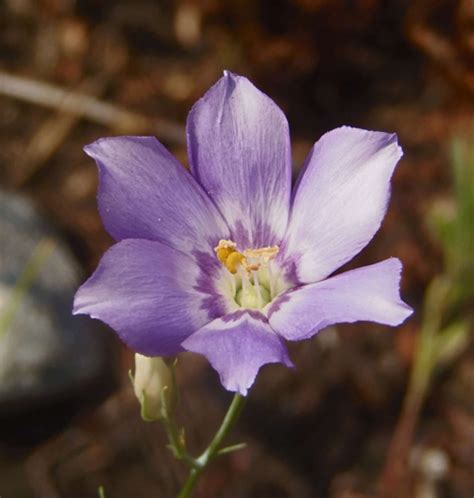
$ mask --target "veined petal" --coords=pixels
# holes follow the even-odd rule
[[[231,237],[241,249],[271,245],[280,242],[287,226],[291,188],[291,152],[287,119],[282,112],[270,98],[261,92],[246,78],[224,71],[224,76],[194,105],[188,117],[187,126],[188,147],[192,172],[215,203],[227,222],[232,233]]]
[[[393,326],[401,324],[412,313],[412,309],[402,301],[399,295],[401,264],[397,258],[391,258],[379,263],[349,271],[317,283],[300,287],[283,295],[272,304],[268,314],[271,327],[280,335],[289,340],[302,340],[312,336],[325,327],[338,323],[350,323],[358,321],[371,321]]]
[[[256,312],[239,311],[215,320],[202,328],[183,342],[184,349],[204,355],[218,373],[222,384],[227,390],[246,395],[248,390],[252,385],[261,366],[270,363],[282,363],[288,366],[292,366],[285,346],[281,340],[270,327],[263,315]]]
[[[390,194],[390,179],[396,165],[402,154],[395,135],[346,127],[342,127],[327,133],[316,143],[309,154],[295,190],[290,221],[282,253],[296,260],[297,276],[301,283],[313,283],[326,277],[351,259],[367,245],[379,228],[386,210]]]
[[[210,199],[188,171],[153,137],[115,137],[101,139],[85,147],[86,153],[96,160],[99,168],[100,182],[98,197],[99,208],[105,227],[114,239],[118,241],[129,238],[156,240],[185,252],[195,249],[207,250],[228,234],[228,228]]]
[[[112,246],[103,256],[95,272],[80,288],[75,297],[73,314],[87,314],[108,324],[115,330],[123,341],[135,351],[150,356],[158,356],[177,353],[182,350],[181,343],[184,339],[218,316],[228,311],[218,295],[210,296],[196,289],[202,276],[202,271],[192,258],[159,242],[133,239],[127,239]]]

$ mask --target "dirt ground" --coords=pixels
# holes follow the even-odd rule
[[[472,1],[318,0],[165,1],[139,0],[5,0],[0,6],[0,186],[30,196],[57,227],[87,272],[92,271],[104,250],[111,244],[98,216],[95,199],[97,180],[95,164],[82,153],[82,146],[100,137],[123,133],[156,135],[186,164],[183,124],[190,106],[226,69],[246,75],[281,106],[288,118],[292,134],[295,174],[315,140],[324,132],[342,124],[396,132],[405,154],[394,176],[390,207],[382,228],[370,245],[348,267],[353,267],[395,256],[404,261],[402,296],[417,312],[398,330],[368,324],[346,325],[325,331],[311,341],[290,345],[296,370],[273,365],[263,368],[233,440],[249,442],[247,448],[215,463],[197,492],[198,497],[306,498],[359,498],[376,496],[377,483],[401,408],[420,319],[420,307],[426,286],[442,268],[442,252],[426,226],[426,212],[434,200],[451,193],[449,141],[473,128],[474,68],[474,9]],[[47,441],[20,448],[11,445],[0,454],[0,497],[5,498],[95,498],[99,484],[105,486],[107,498],[174,497],[186,470],[170,456],[160,425],[142,423],[126,376],[133,356],[110,335],[118,354],[113,359],[119,385],[108,399],[92,409],[86,402],[71,421]],[[474,348],[471,344],[455,363],[435,377],[419,420],[411,454],[411,498],[471,498],[474,494]],[[230,397],[219,386],[217,376],[200,357],[185,354],[177,370],[183,398],[178,414],[193,448],[202,448],[221,418]],[[114,105],[92,112],[87,102],[48,97],[44,82]],[[422,462],[435,451],[448,461],[446,472],[430,489]],[[23,96],[4,89],[5,74],[25,78],[32,83]]]

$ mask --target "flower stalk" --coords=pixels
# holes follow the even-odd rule
[[[129,374],[135,390],[140,387],[137,398],[141,406],[141,413],[143,420],[149,422],[158,421],[162,423],[168,438],[168,447],[176,459],[185,462],[191,470],[177,498],[186,498],[190,496],[196,485],[200,476],[212,460],[218,456],[237,451],[245,447],[245,443],[222,447],[223,442],[236,422],[243,408],[246,398],[238,393],[236,393],[219,428],[205,450],[198,457],[194,457],[187,451],[184,429],[177,426],[175,419],[175,408],[180,395],[177,384],[175,371],[176,361],[164,370],[164,365],[161,358],[147,358],[137,354],[135,377]],[[146,402],[147,398],[151,399],[155,409],[151,418],[146,410],[147,406]],[[153,388],[160,392],[154,393]]]
[[[246,398],[236,392],[222,423],[209,445],[200,456],[192,460],[192,466],[187,479],[177,497],[178,498],[188,498],[194,490],[200,476],[204,471],[210,462],[217,456],[241,449],[245,446],[240,444],[221,449],[221,445],[233,427],[239,417],[245,403]]]
[[[222,448],[223,442],[235,424],[240,414],[245,403],[246,398],[241,395],[236,393],[218,430],[207,447],[200,456],[195,458],[190,455],[187,450],[183,431],[180,431],[177,427],[173,417],[173,412],[166,403],[166,396],[163,396],[163,416],[161,420],[167,433],[169,443],[169,447],[177,459],[185,461],[190,468],[189,475],[177,497],[178,498],[188,498],[194,490],[200,476],[215,457],[241,449],[246,445],[242,444],[233,445],[228,447]]]
[[[162,387],[157,395],[160,399],[159,408],[159,415],[154,418],[144,417],[144,421],[150,421],[158,420],[162,423],[168,438],[168,446],[176,459],[184,461],[190,469],[188,477],[179,493],[177,498],[188,498],[194,490],[200,476],[205,470],[211,461],[218,456],[237,451],[245,447],[245,443],[236,444],[226,447],[221,446],[236,422],[245,403],[246,398],[238,393],[236,393],[219,428],[207,447],[198,457],[194,457],[187,451],[184,429],[178,428],[175,420],[174,413],[179,395],[175,372],[176,361],[169,366],[169,381]],[[142,409],[143,418],[143,399],[139,398]],[[150,390],[148,396],[155,396]],[[155,383],[155,388],[160,383]]]

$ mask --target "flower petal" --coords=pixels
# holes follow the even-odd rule
[[[287,366],[292,366],[285,346],[277,335],[272,330],[263,315],[255,312],[238,311],[234,313],[215,320],[202,328],[183,342],[183,346],[186,350],[202,354],[207,357],[213,367],[219,374],[222,385],[228,390],[246,395],[248,390],[252,385],[261,366],[270,363],[282,362]]]
[[[80,288],[75,296],[74,307],[74,314],[87,314],[106,323],[116,330],[121,339],[135,351],[150,356],[174,354],[182,350],[180,344],[188,336],[216,317],[228,311],[225,306],[219,307],[219,296],[214,296],[210,307],[207,302],[210,296],[195,289],[203,273],[192,258],[159,242],[133,239],[127,239],[112,246],[103,256],[96,271]]]
[[[346,127],[342,127],[327,133],[315,144],[308,157],[295,189],[290,221],[283,252],[296,261],[298,280],[303,283],[311,283],[323,279],[351,259],[367,245],[379,228],[387,207],[390,193],[390,179],[396,165],[402,154],[395,135]]]
[[[283,113],[270,98],[255,88],[249,80],[226,71],[223,76],[192,108],[187,123],[188,148],[192,172],[213,200],[230,227],[233,239],[241,249],[271,245],[280,242],[287,226],[291,188],[291,154],[288,124]]]
[[[280,335],[289,340],[300,340],[308,338],[327,326],[338,323],[352,323],[358,321],[371,321],[393,326],[401,323],[412,313],[412,309],[403,302],[399,295],[401,264],[397,258],[391,258],[379,263],[349,271],[317,283],[300,287],[283,295],[272,304],[268,314],[271,327]]]
[[[217,243],[219,239],[227,237],[228,229],[224,221],[211,201],[189,172],[153,137],[115,137],[101,139],[85,147],[86,153],[98,162],[100,177],[100,184],[98,196],[99,209],[106,229],[117,241],[129,238],[138,238],[156,240],[186,252],[194,248],[209,250],[209,246]]]

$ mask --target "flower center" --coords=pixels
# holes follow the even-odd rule
[[[243,308],[261,309],[267,305],[275,296],[278,292],[275,282],[275,277],[272,273],[272,261],[279,252],[278,246],[271,246],[254,249],[247,249],[242,252],[238,251],[234,242],[229,240],[220,240],[218,246],[214,248],[217,257],[224,267],[234,276],[233,289],[233,298],[238,305]]]
[[[263,307],[271,301],[270,292],[262,285],[254,285],[250,284],[250,285],[237,291],[235,298],[236,301],[241,307],[246,308],[258,309]]]

